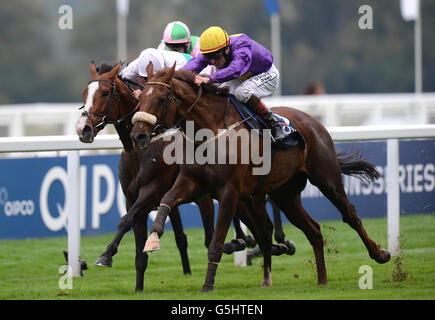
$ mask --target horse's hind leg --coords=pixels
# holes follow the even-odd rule
[[[326,270],[324,258],[324,253],[323,249],[324,245],[322,233],[321,233],[319,224],[311,218],[302,206],[299,189],[297,191],[293,190],[289,195],[289,189],[282,188],[280,192],[274,192],[271,197],[283,212],[289,221],[298,228],[303,231],[313,248],[316,262],[318,280],[318,284],[326,284],[327,282]],[[301,184],[305,185],[305,181],[301,180]]]
[[[368,235],[360,219],[357,214],[354,206],[348,199],[343,186],[340,170],[337,167],[337,170],[319,170],[317,175],[313,176],[310,172],[310,182],[319,188],[322,193],[329,199],[340,212],[344,222],[350,225],[359,235],[367,249],[370,257],[379,263],[384,263],[390,260],[390,255],[387,251],[380,248]]]
[[[143,218],[136,222],[133,227],[135,239],[136,254],[135,257],[136,279],[136,291],[143,291],[144,278],[144,274],[146,270],[148,261],[148,254],[142,251],[146,240],[147,234],[147,217],[143,217]]]
[[[180,214],[178,207],[174,207],[169,214],[169,215],[173,229],[176,242],[181,257],[183,269],[183,274],[191,274],[190,266],[188,257],[187,248],[188,244],[187,242],[187,238],[184,232],[181,219]]]

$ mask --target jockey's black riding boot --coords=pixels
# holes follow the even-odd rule
[[[268,109],[261,100],[261,99],[256,96],[252,94],[248,101],[246,102],[246,106],[255,114],[261,117],[265,122],[271,126],[272,130],[272,138],[275,142],[283,140],[288,134],[286,132],[280,122],[275,119],[272,112],[268,110]]]

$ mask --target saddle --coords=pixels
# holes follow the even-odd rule
[[[301,149],[305,149],[305,140],[303,136],[297,130],[291,120],[290,120],[283,116],[274,113],[273,115],[277,121],[278,121],[284,126],[284,130],[288,133],[288,136],[283,140],[272,144],[272,148],[279,150],[289,149],[298,145]],[[251,130],[256,129],[255,131],[261,136],[263,136],[263,129],[271,129],[271,127],[266,123],[258,116],[252,113],[252,111],[242,103],[235,98],[234,96],[230,95],[229,98],[232,103],[242,118],[244,122]]]

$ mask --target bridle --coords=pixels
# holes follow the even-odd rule
[[[110,99],[105,109],[102,113],[87,111],[82,112],[81,116],[86,116],[92,123],[94,129],[100,128],[100,127],[104,128],[107,124],[111,124],[118,125],[123,121],[129,116],[137,110],[138,106],[131,111],[125,115],[116,119],[111,121],[107,120],[108,115],[109,115],[116,98],[118,107],[118,114],[121,115],[120,96],[116,89],[116,82],[105,79],[96,79],[88,82],[88,84],[95,82],[105,82],[110,83],[112,87]],[[101,120],[99,123],[95,124],[94,120],[89,116],[92,115],[97,116],[101,118]],[[78,109],[84,108],[84,104],[83,106]],[[137,82],[136,85],[141,86]]]
[[[193,108],[198,102],[202,94],[202,86],[199,87],[197,96],[195,100],[185,113],[181,117],[181,118],[174,122],[172,125],[168,127],[164,125],[165,120],[171,103],[173,100],[177,105],[177,114],[179,106],[182,104],[182,101],[177,98],[173,92],[172,82],[168,84],[164,82],[154,81],[149,81],[144,84],[147,85],[162,86],[168,88],[168,94],[164,106],[160,115],[157,119],[152,131],[150,135],[151,138],[157,135],[170,128],[178,128],[182,122],[192,110]],[[140,112],[135,113],[139,114]],[[134,124],[134,118],[133,121]]]

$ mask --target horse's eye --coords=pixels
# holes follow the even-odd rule
[[[105,90],[102,92],[102,96],[108,96],[109,92],[110,91]]]
[[[159,104],[164,104],[166,100],[166,97],[162,97],[164,96],[160,97],[159,98]]]

